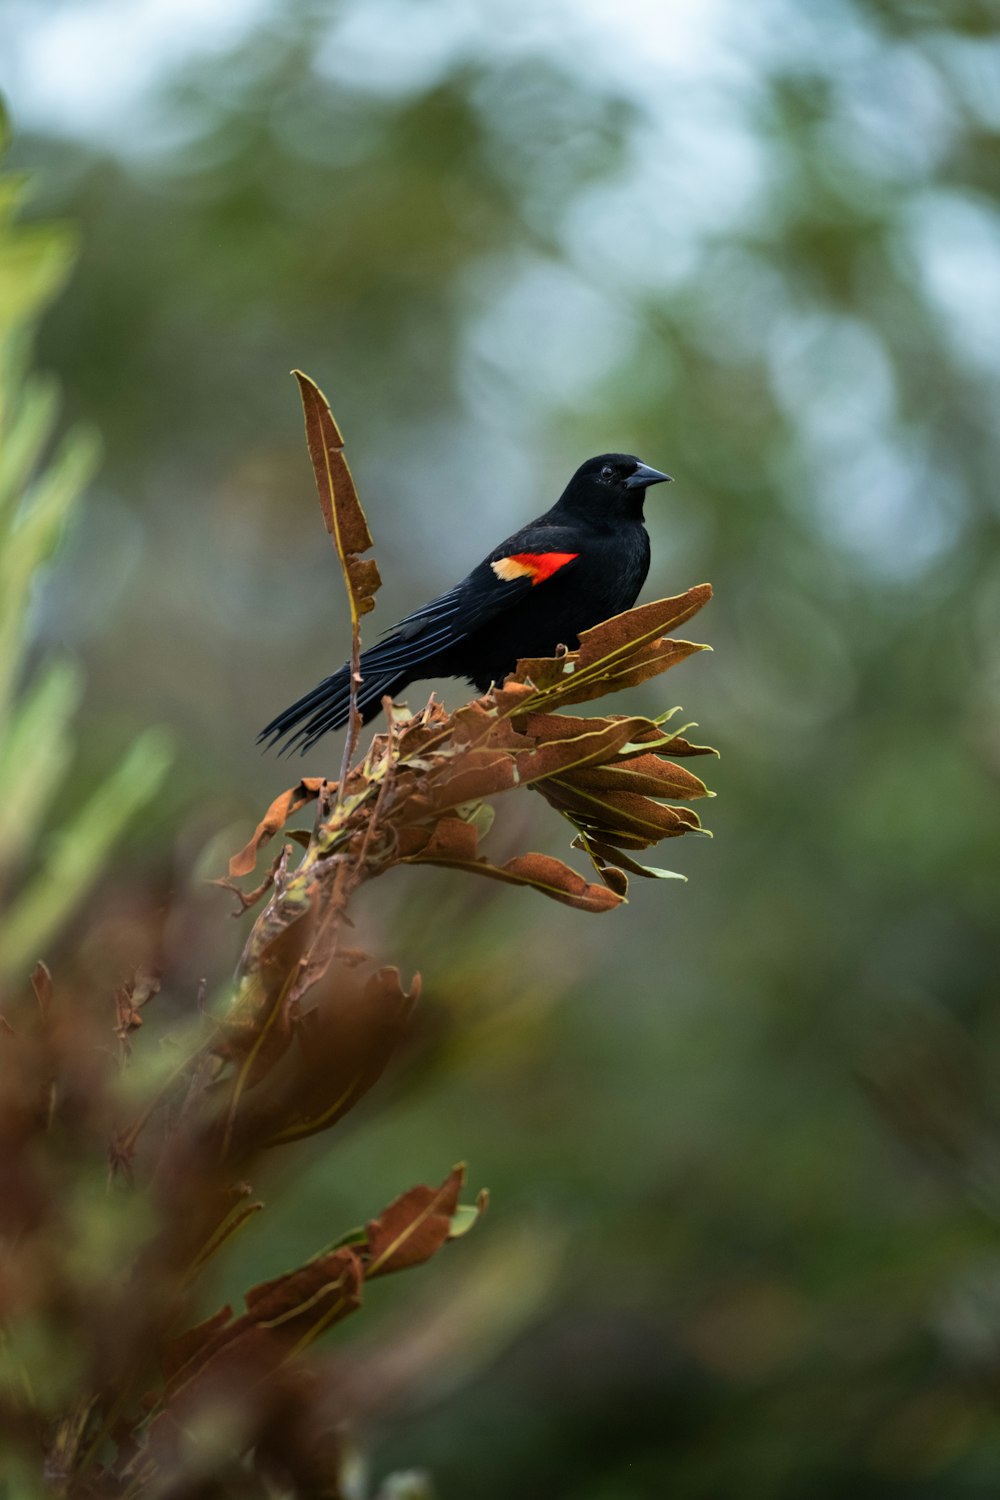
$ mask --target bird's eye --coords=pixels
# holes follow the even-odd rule
[[[613,470],[611,466],[605,465],[601,472],[601,477],[606,480],[610,480],[613,476]]]

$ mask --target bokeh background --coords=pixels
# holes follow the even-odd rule
[[[651,598],[709,578],[717,597],[692,630],[715,647],[634,699],[639,711],[680,703],[721,752],[704,818],[716,836],[667,849],[690,883],[653,884],[601,919],[436,871],[392,877],[361,913],[362,937],[384,961],[422,969],[428,990],[419,1037],[338,1143],[314,1153],[294,1194],[273,1182],[269,1215],[227,1267],[227,1291],[291,1265],[415,1180],[435,1181],[460,1156],[493,1192],[493,1211],[476,1233],[405,1286],[381,1288],[351,1347],[380,1393],[364,1444],[373,1473],[423,1467],[449,1497],[987,1496],[1000,1473],[1000,798],[1000,423],[1000,29],[988,0],[757,0],[495,0],[226,0],[211,6],[153,0],[5,1],[2,83],[18,134],[11,160],[39,174],[31,213],[73,220],[82,236],[76,275],[43,326],[38,360],[61,379],[66,417],[100,429],[106,457],[34,604],[34,651],[75,656],[88,674],[71,803],[151,724],[173,736],[175,766],[55,956],[66,971],[108,987],[152,950],[166,967],[166,1003],[182,1010],[225,981],[245,931],[206,883],[289,775],[253,745],[257,727],[344,657],[347,615],[312,488],[290,367],[300,365],[324,386],[343,429],[386,581],[375,622],[386,624],[456,578],[515,523],[547,507],[581,458],[608,448],[634,451],[678,480],[650,498]],[[562,852],[567,833],[542,804],[509,810],[492,838]],[[334,740],[294,771],[334,772]]]

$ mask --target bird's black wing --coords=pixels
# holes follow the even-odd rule
[[[532,589],[573,565],[579,554],[580,540],[569,527],[535,523],[514,534],[492,552],[456,586],[402,619],[377,646],[365,653],[365,659],[374,665],[414,666],[456,645],[515,604]]]
[[[573,564],[579,555],[579,541],[568,527],[535,524],[521,530],[499,546],[457,585],[404,618],[380,641],[362,654],[357,707],[365,719],[376,714],[382,698],[422,675],[434,675],[433,663],[488,622],[512,607],[532,589]],[[266,740],[272,745],[289,734],[284,750],[299,747],[304,752],[324,734],[347,723],[350,695],[350,670],[347,664],[286,710],[260,732],[258,743]]]

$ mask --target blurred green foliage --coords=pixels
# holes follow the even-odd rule
[[[96,445],[91,431],[78,430],[65,437],[53,456],[46,458],[58,407],[52,382],[29,374],[30,337],[41,314],[66,281],[75,253],[75,238],[64,225],[14,223],[27,183],[12,173],[0,178],[0,893],[6,897],[18,877],[24,877],[6,909],[0,939],[0,979],[24,978],[99,876],[121,831],[158,790],[170,760],[162,733],[153,730],[140,735],[119,767],[103,784],[71,798],[72,724],[83,686],[79,671],[65,658],[44,663],[25,684],[22,677],[28,647],[31,593],[63,530],[68,515],[95,468]],[[66,816],[42,844],[49,805],[61,792],[66,799]],[[7,147],[7,122],[0,114],[0,153]]]
[[[20,143],[21,160],[47,169],[43,206],[80,222],[84,248],[72,288],[45,322],[41,352],[65,384],[71,412],[102,427],[110,455],[38,621],[47,644],[78,643],[89,665],[85,768],[125,731],[168,717],[186,747],[167,798],[132,850],[129,890],[109,889],[77,961],[92,975],[162,939],[178,1005],[223,967],[210,905],[174,880],[226,821],[250,822],[285,780],[251,745],[259,723],[343,657],[348,636],[332,561],[310,497],[289,367],[302,364],[323,383],[345,431],[382,566],[381,623],[418,604],[554,495],[581,456],[629,448],[678,478],[663,506],[650,501],[654,595],[710,577],[717,594],[701,630],[716,649],[696,691],[703,734],[722,747],[712,849],[684,850],[689,886],[637,891],[629,908],[598,923],[546,909],[511,953],[509,912],[528,912],[518,895],[457,892],[445,873],[400,882],[363,916],[366,943],[425,971],[429,1035],[332,1173],[317,1157],[309,1195],[276,1209],[271,1254],[233,1268],[234,1283],[277,1269],[370,1197],[460,1151],[495,1194],[475,1255],[522,1233],[546,1251],[509,1256],[509,1290],[450,1334],[449,1360],[373,1434],[375,1469],[416,1460],[434,1472],[441,1495],[706,1496],[986,1496],[995,1487],[1000,1367],[998,884],[1000,867],[1000,566],[998,562],[998,33],[988,5],[720,3],[705,54],[685,71],[666,45],[647,57],[625,31],[602,54],[573,15],[513,6],[460,28],[443,0],[420,10],[359,0],[354,5],[275,3],[230,53],[184,63],[118,151],[41,134]]]

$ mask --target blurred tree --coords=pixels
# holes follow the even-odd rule
[[[84,633],[91,679],[90,758],[125,724],[169,716],[188,748],[170,793],[248,819],[281,778],[250,746],[261,719],[344,656],[345,623],[301,468],[295,396],[274,381],[296,363],[320,377],[347,428],[395,619],[542,502],[581,453],[627,446],[676,474],[667,505],[652,515],[655,593],[711,576],[718,593],[704,627],[716,650],[698,697],[706,733],[722,747],[711,862],[692,849],[682,866],[697,876],[665,913],[657,891],[636,893],[615,946],[558,912],[508,950],[508,901],[460,896],[442,875],[366,920],[407,959],[459,910],[462,939],[426,969],[439,1009],[434,1104],[405,1092],[342,1170],[392,1190],[392,1170],[432,1171],[443,1145],[459,1137],[503,1212],[560,1227],[572,1244],[563,1308],[443,1410],[411,1396],[382,1451],[427,1463],[448,1494],[477,1494],[678,1495],[979,1497],[994,1487],[1000,1331],[996,1123],[1000,724],[1000,579],[996,490],[1000,233],[996,23],[989,4],[718,2],[703,50],[687,67],[672,7],[641,45],[621,17],[588,31],[589,8],[492,7],[461,28],[444,2],[420,8],[364,3],[275,4],[236,48],[169,79],[125,153],[40,136],[20,149],[49,170],[48,202],[87,226],[74,294],[47,319],[42,346],[77,414],[99,421],[113,448],[62,588],[41,622],[52,640]],[[316,1165],[312,1224],[346,1188]],[[281,1233],[308,1247],[310,1210],[298,1206]],[[534,1193],[516,1180],[530,1155]]]

